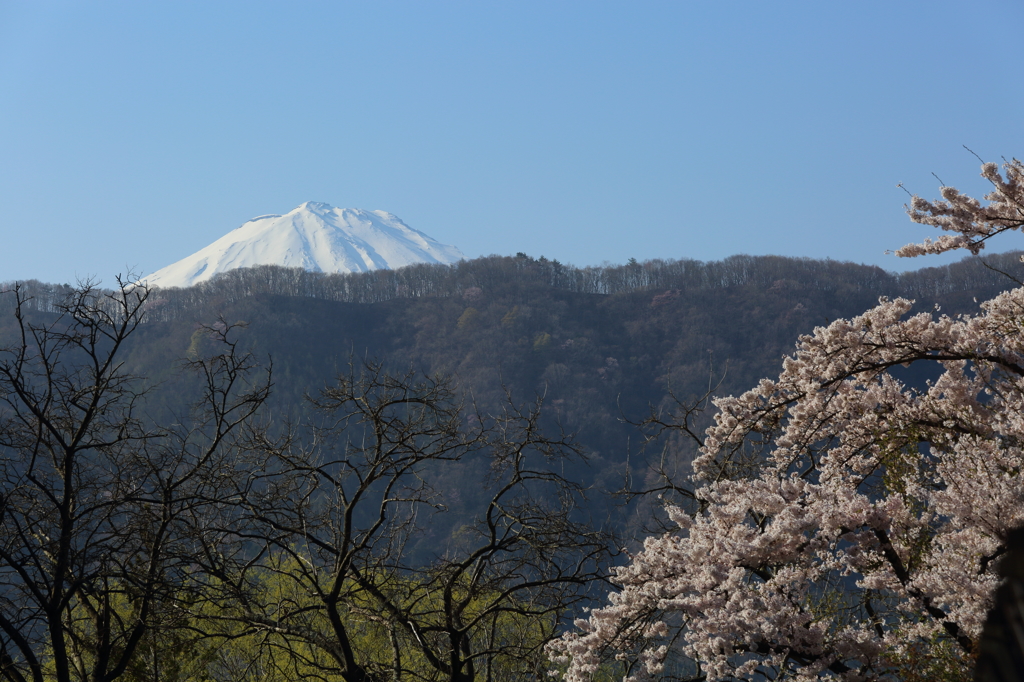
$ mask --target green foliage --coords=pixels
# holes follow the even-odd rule
[[[473,324],[479,316],[479,311],[471,307],[467,307],[457,321],[456,326],[461,330],[463,330],[471,328]]]
[[[164,682],[213,682],[216,678],[209,674],[219,654],[218,639],[208,638],[200,634],[205,625],[220,627],[214,622],[204,623],[202,618],[192,617],[181,609],[181,604],[162,603],[157,607],[158,615],[151,620],[153,624],[141,642],[120,680],[127,682],[149,682],[153,680]],[[69,609],[65,625],[69,640],[74,679],[88,680],[96,662],[97,652],[94,647],[98,634],[98,618],[108,617],[128,623],[138,619],[139,603],[131,597],[131,589],[109,584],[102,605],[91,595],[81,595],[74,600]],[[47,680],[57,680],[51,649],[43,655],[45,661],[44,672]]]
[[[142,644],[121,680],[129,682],[287,682],[298,679],[336,682],[343,679],[336,663],[315,645],[272,631],[260,631],[242,624],[241,604],[200,599],[184,610],[182,602],[165,606],[158,624]],[[343,617],[362,666],[379,680],[394,679],[396,673],[409,680],[444,680],[443,676],[427,662],[411,635],[384,618],[373,598],[351,581],[341,590],[348,595]],[[475,648],[485,653],[477,663],[484,679],[511,682],[542,671],[546,664],[539,647],[554,634],[554,618],[525,617],[510,608],[487,617],[474,632]],[[255,602],[308,609],[307,625],[313,630],[326,633],[331,630],[321,603],[299,587],[300,583],[293,579],[299,568],[293,555],[268,557],[260,565],[252,597]],[[433,589],[429,577],[390,576],[376,586],[392,595],[427,630],[442,625],[446,616],[440,591]],[[78,645],[73,652],[77,678],[85,680],[96,653],[87,647],[94,638],[95,605],[83,598],[70,608],[72,640]],[[498,597],[495,593],[472,593],[464,587],[456,591],[455,598],[471,597],[464,618],[474,620]],[[117,596],[111,605],[114,618],[132,620],[136,607],[124,591],[112,590]],[[47,680],[56,679],[50,663],[45,672]],[[532,650],[536,657],[529,661],[520,654]]]

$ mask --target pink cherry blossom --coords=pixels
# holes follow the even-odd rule
[[[693,464],[692,485],[699,509],[691,515],[676,507],[666,510],[678,529],[646,540],[642,549],[614,573],[619,589],[548,649],[569,682],[587,681],[608,658],[637,660],[626,680],[657,678],[672,647],[699,664],[708,681],[762,678],[869,680],[894,679],[910,659],[967,670],[998,580],[995,569],[1009,530],[1024,522],[1024,289],[1016,288],[982,304],[977,314],[953,318],[936,312],[911,314],[913,301],[880,299],[879,305],[852,319],[838,320],[801,338],[776,380],[766,379],[745,394],[715,400],[716,414]],[[914,197],[908,210],[912,219],[952,233],[899,250],[903,257],[965,248],[976,254],[991,236],[1024,226],[1024,166],[1017,159],[1004,164],[1005,180],[996,164],[984,164],[982,174],[994,185],[985,205],[946,186],[939,202]],[[907,386],[893,375],[895,366],[936,366],[939,377],[925,386]]]

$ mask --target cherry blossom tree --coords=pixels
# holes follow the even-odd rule
[[[611,657],[627,662],[628,681],[675,674],[665,663],[673,651],[694,661],[693,680],[766,679],[966,679],[969,675],[983,623],[999,580],[996,568],[1010,530],[1024,521],[1024,288],[1015,288],[981,304],[979,314],[951,318],[936,311],[911,314],[913,301],[881,299],[878,306],[851,320],[840,319],[802,338],[777,379],[765,379],[741,396],[717,399],[713,426],[706,430],[693,466],[691,507],[667,507],[675,529],[650,538],[614,578],[621,588],[548,649],[567,681],[590,680]],[[994,187],[984,203],[944,186],[941,200],[932,202],[914,196],[907,209],[912,221],[935,226],[950,233],[897,251],[903,257],[961,249],[977,254],[992,236],[1024,226],[1024,164],[1015,159],[1003,165],[984,163],[981,173]]]

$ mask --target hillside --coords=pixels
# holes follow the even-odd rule
[[[607,489],[621,487],[630,461],[635,482],[644,476],[637,452],[640,433],[622,420],[638,421],[654,407],[669,407],[672,396],[693,401],[715,383],[721,395],[742,392],[763,377],[777,375],[783,355],[790,353],[798,336],[837,318],[859,314],[883,296],[916,298],[918,311],[940,306],[949,315],[976,310],[976,304],[1013,284],[977,258],[900,275],[858,264],[802,259],[738,256],[719,262],[661,261],[582,269],[521,255],[483,258],[451,265],[421,265],[357,274],[330,275],[272,267],[235,270],[196,287],[155,291],[150,300],[149,320],[132,340],[127,361],[134,371],[155,381],[185,381],[178,370],[200,324],[245,322],[240,338],[262,358],[273,361],[274,387],[270,410],[275,420],[300,419],[306,412],[304,397],[328,385],[351,359],[378,358],[394,369],[455,373],[463,391],[485,411],[498,409],[507,391],[520,403],[543,396],[549,421],[575,433],[591,461],[578,475]],[[44,312],[63,287],[30,282],[36,308]],[[989,257],[994,267],[1021,275],[1015,254]],[[186,406],[172,403],[186,390],[161,393],[167,403],[149,409],[180,414]],[[682,462],[691,450],[689,444],[675,444]]]

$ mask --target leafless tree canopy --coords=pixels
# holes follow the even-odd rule
[[[202,376],[204,392],[180,423],[153,426],[141,416],[150,387],[126,371],[118,356],[125,342],[140,324],[147,291],[126,285],[106,295],[87,284],[73,290],[59,306],[57,318],[34,324],[26,315],[24,293],[18,286],[5,295],[14,297],[20,340],[0,354],[0,674],[7,680],[113,680],[137,668],[145,643],[176,626],[174,603],[188,597],[196,534],[207,505],[217,498],[240,433],[266,397],[269,383],[251,384],[252,358],[237,353],[225,327],[205,330],[218,347],[213,354],[187,363]]]
[[[163,388],[129,372],[122,361],[126,341],[141,324],[149,292],[125,282],[111,294],[88,284],[73,288],[45,314],[32,310],[23,287],[9,289],[19,337],[0,352],[0,677],[11,682],[203,679],[484,680],[523,679],[544,670],[543,645],[557,634],[570,606],[588,598],[588,588],[603,577],[609,537],[588,525],[580,505],[585,490],[562,474],[564,463],[582,457],[570,436],[545,434],[540,427],[541,402],[520,406],[510,396],[503,414],[486,416],[462,401],[451,377],[389,372],[379,363],[356,364],[310,401],[318,419],[307,425],[281,425],[261,413],[271,389],[270,371],[237,344],[238,330],[225,322],[198,329],[181,369],[193,374],[191,410],[156,423],[147,416],[148,401]],[[451,485],[453,470],[480,474],[469,491]],[[452,504],[471,522],[453,526]]]
[[[246,510],[209,545],[204,571],[215,577],[225,603],[238,605],[234,617],[265,636],[266,646],[307,654],[326,675],[346,680],[425,679],[437,680],[516,679],[543,671],[542,644],[553,637],[568,607],[586,597],[586,587],[599,578],[608,538],[576,519],[583,490],[557,473],[564,458],[580,456],[567,436],[547,437],[539,429],[540,404],[518,409],[512,404],[497,418],[483,416],[459,402],[449,378],[389,374],[377,363],[354,366],[313,400],[323,418],[306,445],[268,443],[253,479],[240,487],[239,504]],[[447,468],[473,458],[487,458],[487,495],[475,522],[440,540],[428,562],[413,561],[407,550],[418,535],[445,521],[445,496],[439,488]],[[278,589],[266,591],[268,576]]]

